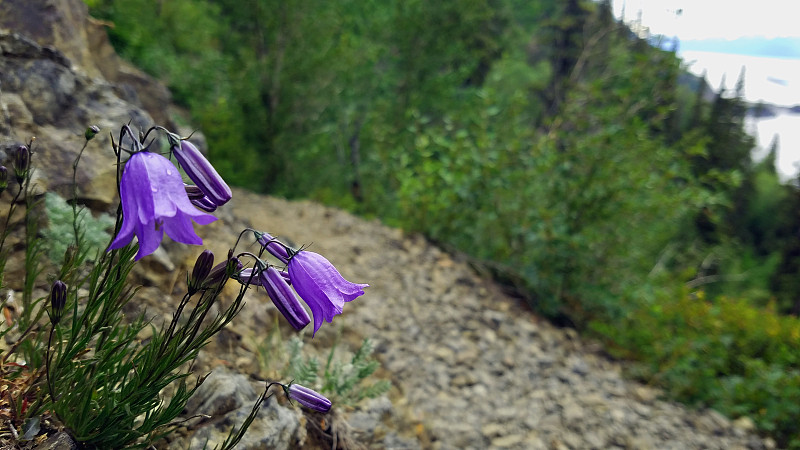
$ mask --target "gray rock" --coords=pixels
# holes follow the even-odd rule
[[[38,450],[74,450],[78,448],[74,440],[65,432],[61,431],[52,435],[42,443],[35,447]]]
[[[302,445],[306,437],[306,431],[298,411],[280,406],[274,398],[268,398],[264,403],[256,418],[251,424],[243,438],[235,448],[239,450],[258,450],[267,448],[279,450],[291,448]],[[232,427],[240,427],[251,411],[252,405],[248,405],[234,410],[226,414],[209,424],[197,430],[193,435],[190,442],[190,450],[200,450],[204,448],[213,448],[224,441],[228,436]]]
[[[185,411],[188,415],[200,415],[219,416],[240,408],[248,403],[252,403],[258,396],[247,377],[241,374],[233,373],[223,366],[219,366],[211,372],[187,403]]]

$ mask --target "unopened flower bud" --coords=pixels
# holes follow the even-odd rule
[[[84,135],[86,140],[88,141],[92,139],[100,132],[100,128],[96,125],[89,126],[86,130]]]
[[[288,387],[284,386],[285,393],[291,400],[295,400],[303,406],[322,413],[325,413],[329,411],[332,405],[329,399],[313,390],[297,384],[292,383]]]
[[[258,274],[258,270],[251,268],[245,268],[237,273],[236,278],[241,284],[245,284],[249,281],[250,285],[261,286],[261,280]],[[291,285],[291,281],[288,272],[284,271],[277,271],[288,285]]]
[[[206,158],[193,144],[186,140],[181,140],[180,143],[172,146],[172,151],[181,166],[189,177],[205,194],[215,206],[221,206],[231,199],[232,194],[230,188]]]
[[[13,161],[14,171],[17,182],[21,185],[27,176],[30,164],[30,151],[28,147],[24,145],[20,145],[14,152]]]
[[[4,166],[0,166],[0,193],[2,193],[8,186],[8,169]]]
[[[66,300],[67,288],[66,284],[59,280],[57,280],[52,284],[50,296],[51,310],[50,319],[53,326],[59,323],[63,315],[64,308],[66,304]]]
[[[236,279],[242,284],[249,284],[253,286],[261,286],[261,280],[258,274],[258,270],[251,268],[245,268],[236,275]]]
[[[203,192],[198,186],[192,185],[184,184],[185,190],[190,200],[201,199],[206,196]]]
[[[228,277],[230,277],[238,273],[243,269],[243,265],[239,259],[231,256],[229,259],[218,264],[212,268],[203,285],[204,288],[210,289],[214,289],[219,286],[220,283]]]
[[[288,263],[289,258],[289,254],[285,245],[276,240],[274,237],[267,233],[255,231],[254,233],[259,243],[272,255],[285,264]]]
[[[280,272],[273,267],[269,267],[260,271],[260,285],[264,287],[273,303],[276,307],[287,320],[292,327],[299,331],[303,329],[310,323],[311,319],[307,312],[303,307],[292,289],[280,273]]]
[[[202,211],[210,213],[215,211],[218,207],[206,196],[198,199],[190,199],[190,202],[196,207]]]
[[[188,282],[188,286],[189,294],[191,295],[199,291],[208,277],[214,265],[214,254],[208,250],[204,250],[198,257],[195,264],[190,278]]]

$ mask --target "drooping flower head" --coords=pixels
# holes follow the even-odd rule
[[[368,287],[368,284],[358,284],[347,281],[329,261],[321,255],[310,251],[300,250],[290,256],[288,264],[288,272],[292,285],[301,298],[308,304],[312,311],[314,322],[314,335],[321,326],[323,319],[330,323],[335,315],[341,314],[345,302],[349,302],[364,294],[363,288]]]
[[[138,239],[140,248],[135,258],[137,260],[155,251],[160,244],[164,232],[175,241],[187,244],[198,245],[202,244],[202,240],[193,229],[192,220],[202,226],[217,220],[214,216],[201,212],[194,207],[187,196],[180,174],[175,166],[163,156],[145,150],[134,153],[125,164],[120,185],[120,193],[123,212],[123,222],[120,231],[107,250],[117,249],[129,244],[135,234]]]

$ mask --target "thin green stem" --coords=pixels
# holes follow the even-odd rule
[[[46,376],[47,384],[52,403],[56,402],[55,390],[52,381],[50,373],[51,359],[51,353],[50,351],[52,343],[52,339],[55,329],[56,325],[53,324],[50,331],[46,351],[46,357],[45,361],[46,367]]]
[[[72,165],[73,170],[72,183],[72,192],[73,196],[72,200],[73,218],[73,225],[75,244],[77,247],[79,244],[79,234],[80,232],[78,224],[77,195],[77,169],[83,152],[87,146],[89,141],[85,140],[83,145]]]
[[[23,187],[21,185],[18,191],[12,200],[6,217],[4,226],[2,234],[0,237],[0,254],[1,254],[7,237],[10,233],[9,226],[11,218],[16,208],[17,203],[23,191]]]

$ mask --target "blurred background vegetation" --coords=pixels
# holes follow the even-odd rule
[[[680,401],[714,408],[734,418],[746,415],[781,445],[800,448],[800,401],[800,369],[800,192],[796,183],[781,184],[773,166],[777,143],[766,160],[756,163],[750,157],[754,141],[742,128],[747,108],[742,99],[742,78],[732,89],[710,90],[704,81],[685,73],[676,54],[640,39],[613,18],[608,3],[579,0],[467,0],[443,2],[416,0],[306,0],[87,0],[92,15],[114,23],[108,33],[120,54],[168,84],[178,102],[207,137],[212,161],[230,183],[272,195],[310,198],[422,234],[441,245],[462,251],[555,322],[576,327],[604,341],[613,355],[630,359],[631,374],[662,387]]]

